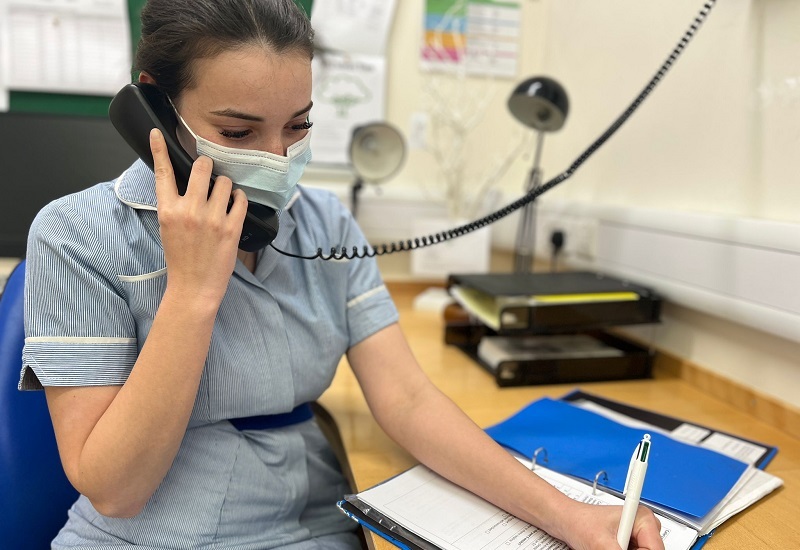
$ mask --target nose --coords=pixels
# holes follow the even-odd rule
[[[277,155],[286,156],[288,145],[284,143],[284,141],[280,135],[268,136],[261,145],[261,150]]]

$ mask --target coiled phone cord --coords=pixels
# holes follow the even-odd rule
[[[664,77],[703,24],[717,0],[707,0],[678,43],[656,73],[628,107],[565,171],[515,201],[484,217],[461,226],[426,236],[375,246],[365,245],[360,249],[354,245],[350,251],[346,246],[332,247],[329,254],[325,254],[322,249],[318,247],[316,254],[310,256],[291,253],[279,249],[270,244],[276,251],[286,256],[307,260],[346,260],[372,257],[413,250],[437,244],[464,235],[491,224],[525,206],[547,191],[571,177],[583,163],[601,147],[627,120],[639,107]]]

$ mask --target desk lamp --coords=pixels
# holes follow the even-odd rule
[[[542,173],[539,166],[541,157],[544,133],[557,131],[562,127],[568,114],[569,104],[566,92],[560,84],[551,78],[539,76],[529,78],[517,85],[507,102],[509,110],[518,121],[538,132],[534,162],[527,184],[526,193],[530,193],[540,186],[542,181]],[[535,201],[531,201],[524,207],[516,235],[514,269],[515,273],[527,273],[531,271],[531,262],[534,257],[535,239]]]
[[[358,196],[365,183],[381,183],[396,173],[403,164],[405,157],[405,142],[399,131],[389,124],[382,122],[376,122],[357,127],[353,131],[349,151],[350,160],[356,179],[351,190],[351,212],[355,218],[357,211]]]

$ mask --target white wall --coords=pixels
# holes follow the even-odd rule
[[[796,61],[800,46],[800,3],[775,0],[728,0],[719,2],[682,57],[640,110],[570,183],[552,194],[595,202],[693,211],[796,222],[800,219],[800,66]],[[544,70],[561,78],[574,99],[569,128],[557,140],[553,138],[547,161],[559,166],[565,165],[582,145],[598,134],[648,80],[703,3],[693,0],[676,0],[665,4],[624,0],[597,2],[562,0],[548,3],[549,34],[545,47]]]
[[[777,0],[728,0],[718,2],[708,19],[676,65],[639,111],[575,177],[543,200],[558,198],[601,205],[693,212],[724,217],[762,219],[796,224],[800,222],[800,38],[800,3]],[[561,168],[621,110],[653,73],[703,3],[696,0],[676,0],[666,3],[640,2],[636,0],[559,0],[547,2],[547,39],[544,45],[543,71],[559,79],[570,92],[573,108],[563,134],[549,140],[546,163]],[[684,307],[665,307],[664,323],[657,333],[657,344],[693,362],[785,402],[800,406],[800,344]],[[792,274],[777,272],[772,275],[785,285]]]
[[[800,2],[781,0],[727,0],[718,2],[710,16],[669,74],[628,123],[570,179],[542,199],[545,207],[549,201],[629,209],[643,208],[723,217],[760,219],[800,224],[800,62]],[[493,81],[487,88],[494,98],[479,128],[469,138],[469,174],[496,161],[521,134],[521,127],[508,113],[504,104],[514,84],[526,77],[542,73],[560,81],[570,94],[571,110],[563,130],[546,138],[543,159],[546,180],[561,171],[622,111],[656,71],[701,8],[704,0],[645,2],[638,0],[522,0],[523,31],[519,78]],[[796,342],[679,305],[667,305],[656,344],[684,358],[781,401],[800,407],[800,346]],[[431,77],[417,68],[424,0],[399,0],[391,41],[388,109],[387,118],[408,134],[413,113],[431,107],[424,89]],[[437,189],[437,165],[426,151],[412,150],[402,173],[384,187],[384,196],[418,200],[430,210],[431,189]],[[532,159],[528,156],[515,160],[499,187],[508,199],[522,191]],[[495,243],[508,246],[513,229],[513,218],[495,229]],[[470,78],[458,85],[486,91],[486,82]],[[368,189],[367,200],[378,197]]]

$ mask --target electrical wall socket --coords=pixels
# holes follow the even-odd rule
[[[565,215],[561,213],[542,211],[537,228],[536,248],[538,257],[549,258],[552,253],[551,235],[555,231],[562,231],[564,235],[564,246],[561,251],[562,257],[590,260],[596,257],[597,249],[597,234],[598,220],[593,217],[587,217],[576,215]]]
[[[416,111],[410,117],[408,141],[410,149],[419,149],[423,150],[427,148],[427,138],[429,123],[430,122],[428,113],[421,111]]]

